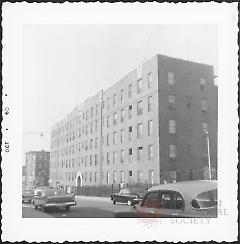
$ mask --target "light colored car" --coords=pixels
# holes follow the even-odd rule
[[[173,218],[198,217],[204,217],[217,218],[217,181],[201,180],[203,181],[190,181],[158,185],[153,187],[148,190],[140,204],[134,205],[132,211],[126,212],[116,212],[114,217],[137,217],[144,218],[148,217],[152,218],[156,217],[165,218]]]
[[[56,189],[46,188],[44,189],[36,189],[33,196],[32,203],[35,209],[39,208],[43,211],[44,211],[49,208],[64,208],[68,211],[69,210],[71,206],[75,206],[76,205],[75,196],[72,194],[66,194],[63,190],[59,189]]]

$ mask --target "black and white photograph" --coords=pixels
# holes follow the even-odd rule
[[[4,3],[3,8],[3,71],[2,172],[2,196],[3,236],[6,241],[181,241],[237,241],[237,137],[238,133],[237,100],[237,5],[212,3],[180,5],[154,3],[134,4],[57,4],[48,5],[23,3],[16,4]],[[222,232],[215,232],[216,228],[222,228]]]

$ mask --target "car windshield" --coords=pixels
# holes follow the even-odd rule
[[[192,202],[192,207],[197,209],[201,209],[215,207],[217,206],[217,190],[213,190],[205,192],[204,192],[195,197]]]
[[[55,190],[46,190],[42,193],[46,196],[62,196],[66,195],[64,191],[62,190],[57,189]]]

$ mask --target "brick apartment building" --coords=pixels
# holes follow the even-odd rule
[[[49,184],[49,179],[50,159],[50,152],[48,152],[43,150],[41,151],[31,151],[27,153],[26,154],[25,178],[25,180],[27,189],[28,188],[33,188],[41,186],[48,186]]]
[[[213,66],[182,60],[161,55],[157,55],[128,74],[109,88],[84,101],[82,107],[77,107],[64,119],[52,127],[51,136],[50,178],[53,185],[60,185],[69,189],[78,186],[93,186],[125,183],[132,184],[136,183],[157,184],[167,182],[200,179],[206,178],[205,172],[208,165],[207,140],[204,131],[208,131],[210,146],[210,157],[212,170],[217,171],[217,87],[214,83]]]

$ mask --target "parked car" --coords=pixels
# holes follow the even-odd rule
[[[203,218],[201,217],[217,218],[217,181],[201,180],[203,181],[190,181],[166,184],[159,185],[154,187],[150,188],[143,198],[141,203],[133,206],[132,210],[123,212],[116,212],[114,217],[129,217],[152,218],[156,217],[165,218],[171,218],[198,217]]]
[[[26,202],[31,203],[32,199],[34,195],[34,191],[30,189],[25,189],[23,190],[22,191],[22,203]]]
[[[34,195],[32,201],[32,203],[35,209],[39,208],[43,211],[44,211],[49,208],[63,208],[67,211],[69,210],[71,206],[75,206],[76,204],[75,198],[74,194],[67,194],[62,190],[61,189],[47,188],[43,189],[39,188],[35,190]]]
[[[122,203],[126,203],[130,206],[133,206],[131,205],[135,204],[139,203],[142,199],[146,190],[138,188],[122,188],[119,193],[115,194],[111,194],[111,196],[110,196],[113,203],[114,204],[118,203],[116,202]]]

